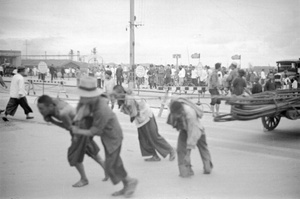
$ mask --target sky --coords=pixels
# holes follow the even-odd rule
[[[213,66],[216,62],[221,62],[223,66],[228,66],[233,61],[230,57],[236,54],[241,55],[240,63],[242,67],[255,66],[275,66],[278,60],[300,58],[300,0],[135,0],[135,12],[137,26],[135,30],[135,63],[176,64],[173,54],[181,54],[178,64],[198,64],[199,60],[190,58],[193,53],[200,53],[201,64]],[[129,63],[129,41],[130,0],[0,0],[0,50],[21,50],[23,55],[44,55],[46,50],[48,56],[57,54],[64,55],[69,53],[71,48],[75,52],[80,51],[80,55],[90,55],[93,48],[97,48],[97,55],[102,56],[104,63]]]

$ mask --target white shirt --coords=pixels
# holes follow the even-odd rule
[[[99,71],[98,70],[95,74],[95,76],[97,79],[101,79],[101,72]]]
[[[264,71],[261,71],[261,79],[266,79],[266,76]]]
[[[184,68],[182,68],[179,72],[178,76],[180,77],[178,78],[184,78],[185,77],[185,73],[186,73]]]
[[[172,73],[171,76],[174,77],[176,72],[176,70],[177,69],[173,68],[171,70]]]
[[[217,72],[219,85],[223,85],[222,84],[223,75],[221,71],[219,71]]]
[[[21,74],[17,73],[17,74],[13,76],[11,83],[10,90],[10,97],[13,98],[20,98],[19,94],[20,95],[23,97],[26,96],[26,92],[25,87],[24,78]]]
[[[294,80],[292,84],[292,88],[295,89],[299,88],[298,87],[298,83],[297,80]]]
[[[196,79],[198,75],[196,69],[193,69],[191,73],[191,77],[192,79]]]

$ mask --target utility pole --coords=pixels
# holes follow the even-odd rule
[[[28,58],[28,45],[29,45],[27,41],[27,39],[25,40],[26,54],[26,61]]]
[[[134,11],[134,0],[130,0],[130,34],[130,67],[132,71],[132,74],[128,77],[130,78],[129,81],[130,81],[128,87],[131,88],[135,88],[135,72],[134,63],[134,59],[135,51],[134,53],[135,42],[134,31],[135,23],[134,25],[135,20]]]
[[[177,59],[176,60],[176,70],[178,70],[178,59],[181,58],[181,54],[173,54],[173,58]]]

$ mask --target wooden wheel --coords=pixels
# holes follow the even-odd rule
[[[280,121],[281,118],[282,117],[278,115],[278,116],[271,117],[267,116],[261,118],[262,120],[263,126],[269,131],[271,131],[275,129],[278,125]]]

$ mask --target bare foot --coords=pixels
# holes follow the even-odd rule
[[[137,179],[131,179],[128,183],[126,187],[125,188],[124,192],[124,196],[127,198],[131,197],[135,191],[136,187],[137,187],[138,181]]]
[[[122,189],[113,193],[112,196],[120,196],[125,194],[125,188]]]
[[[81,180],[83,179],[80,180],[76,183],[73,185],[71,186],[76,187],[82,187],[88,185],[89,181],[88,183],[88,180]]]
[[[105,179],[104,177],[102,181],[108,181],[109,177],[107,176],[105,176]]]

